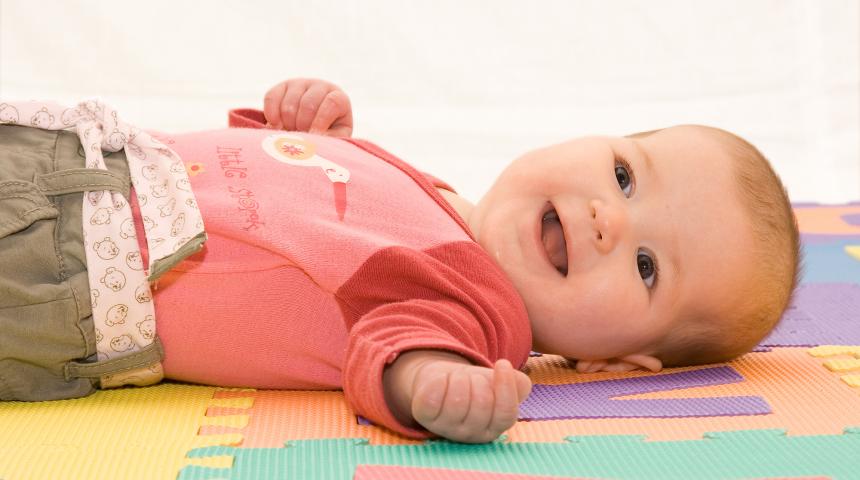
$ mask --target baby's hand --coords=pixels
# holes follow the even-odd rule
[[[496,362],[493,369],[471,365],[439,364],[427,365],[417,373],[412,396],[412,414],[415,420],[430,431],[452,440],[467,443],[482,443],[492,441],[516,423],[519,405],[527,396],[531,387],[530,379],[523,373],[514,369],[508,360],[501,359]]]
[[[271,88],[264,97],[264,114],[270,127],[290,131],[302,131],[338,137],[351,137],[353,126],[351,106],[348,96],[338,87],[328,82],[317,79],[300,79],[285,80]]]
[[[655,373],[662,370],[662,362],[653,356],[635,354],[622,357],[603,360],[582,360],[568,359],[569,362],[575,363],[576,370],[580,373],[593,373],[601,371],[606,372],[626,372],[638,369],[644,369],[649,370]]]
[[[482,443],[492,441],[516,423],[519,405],[527,396],[531,388],[531,380],[523,373],[514,369],[508,361],[503,359],[496,362],[493,369],[472,365],[460,357],[450,360],[432,356],[416,362],[402,378],[408,394],[400,396],[401,408],[410,412],[413,420],[431,432],[455,441],[467,443]],[[394,400],[392,406],[396,408],[398,401]],[[418,354],[426,352],[408,352]]]

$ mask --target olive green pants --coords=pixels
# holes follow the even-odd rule
[[[38,401],[79,397],[91,394],[98,385],[100,376],[145,366],[160,360],[163,354],[158,340],[145,351],[127,358],[104,362],[96,362],[96,342],[82,233],[82,191],[114,190],[129,195],[129,177],[124,152],[105,153],[105,161],[109,171],[85,168],[84,153],[76,134],[64,131],[50,131],[10,125],[0,125],[0,400]]]

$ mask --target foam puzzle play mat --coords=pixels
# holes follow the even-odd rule
[[[115,478],[168,479],[248,479],[465,480],[626,479],[860,479],[860,202],[842,205],[795,205],[805,251],[804,276],[793,303],[776,330],[751,353],[729,363],[647,372],[578,374],[557,356],[536,356],[529,359],[528,372],[536,386],[521,407],[519,422],[495,443],[465,446],[444,441],[410,441],[360,419],[348,407],[341,392],[273,391],[230,389],[169,383],[148,387],[100,391],[88,398],[42,403],[0,402],[0,479]]]

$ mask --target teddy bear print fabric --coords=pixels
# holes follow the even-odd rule
[[[186,256],[198,250],[205,239],[202,220],[183,164],[177,154],[145,132],[120,121],[114,109],[97,100],[90,100],[71,108],[48,102],[7,102],[0,104],[0,122],[50,130],[75,129],[84,150],[87,168],[107,170],[101,151],[115,152],[125,148],[132,183],[138,196],[149,253],[149,264],[145,266],[138,245],[131,208],[121,191],[89,191],[84,193],[82,220],[84,240],[99,361],[119,358],[143,349],[154,342],[156,331],[155,313],[149,282]],[[143,385],[159,382],[163,374],[159,363],[101,377],[103,388],[130,384]]]

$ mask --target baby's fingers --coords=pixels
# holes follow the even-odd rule
[[[448,387],[440,416],[436,419],[439,425],[449,429],[464,422],[469,412],[469,408],[471,392],[471,383],[469,373],[467,369],[459,369],[452,372],[448,378]]]
[[[281,128],[282,124],[281,115],[281,107],[284,96],[287,90],[288,82],[281,82],[268,90],[264,97],[264,114],[268,124],[275,128]]]
[[[336,89],[328,92],[322,101],[309,128],[309,133],[327,134],[334,136],[350,137],[352,130],[352,115],[350,102],[348,97],[342,90]]]
[[[296,79],[287,82],[285,92],[278,107],[278,116],[276,121],[269,120],[277,129],[280,122],[280,128],[286,131],[297,131],[297,116],[299,115],[300,103],[306,93],[312,85],[309,80]]]
[[[518,370],[514,370],[515,384],[516,382],[518,397],[518,402],[521,403],[526,400],[529,395],[532,388],[532,383],[530,378],[523,372]]]
[[[441,414],[444,400],[447,393],[448,375],[444,374],[440,374],[422,383],[415,391],[411,407],[412,411],[412,415],[415,420],[426,427],[437,419]]]
[[[434,431],[452,440],[467,443],[481,443],[491,441],[497,437],[502,432],[489,429],[493,410],[494,396],[492,385],[487,375],[483,372],[478,372],[472,369],[463,369],[451,375],[445,406],[442,413],[433,424]],[[466,415],[462,415],[461,405],[456,399],[461,393],[466,400],[465,405]],[[466,379],[468,383],[459,384],[461,378]]]
[[[608,362],[601,360],[578,360],[576,364],[576,369],[578,373],[593,373],[597,372],[601,370],[607,366]]]
[[[466,417],[460,427],[461,441],[472,443],[479,443],[491,441],[497,437],[499,433],[490,428],[493,413],[494,401],[494,393],[492,383],[483,372],[474,372],[470,374],[471,386],[469,409]]]
[[[461,369],[436,377],[429,381],[425,382],[417,389],[412,401],[412,413],[415,420],[429,430],[435,433],[451,438],[450,433],[458,425],[462,423],[468,412],[470,388],[468,373]]]
[[[298,131],[309,131],[310,127],[330,89],[330,86],[324,83],[313,83],[304,92],[298,104],[298,108],[295,119],[295,129]]]
[[[493,388],[495,400],[492,412],[492,416],[488,430],[495,432],[497,436],[515,424],[518,414],[519,399],[517,383],[514,369],[508,360],[501,359],[496,362],[494,367],[493,378]]]

